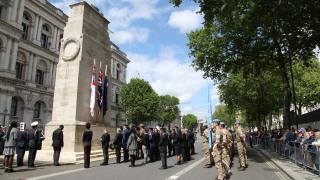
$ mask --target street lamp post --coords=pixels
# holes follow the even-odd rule
[[[6,118],[8,111],[6,107],[5,110],[3,112],[3,118],[2,127],[4,127],[5,126]]]

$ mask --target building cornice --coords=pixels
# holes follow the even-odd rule
[[[19,40],[20,40],[21,37],[23,32],[22,30],[2,20],[0,20],[0,32],[2,32],[2,33],[14,38],[14,39]]]

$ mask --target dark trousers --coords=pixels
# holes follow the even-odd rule
[[[28,162],[28,167],[34,167],[34,163],[37,151],[37,148],[35,147],[29,147]]]
[[[53,147],[54,151],[53,157],[54,163],[54,165],[59,165],[59,160],[61,149],[61,147]]]
[[[160,151],[160,155],[162,164],[162,168],[167,168],[167,152],[165,151]]]
[[[121,147],[115,147],[116,158],[116,162],[119,163],[120,163],[121,157]]]
[[[131,166],[134,167],[135,165],[135,160],[136,156],[134,155],[130,155]]]
[[[104,162],[102,163],[107,164],[108,164],[109,156],[109,146],[107,143],[106,145],[102,145],[103,152],[104,158]]]
[[[168,146],[168,156],[171,157],[173,147],[170,143]]]
[[[91,143],[87,142],[84,142],[84,168],[89,168],[90,166],[90,161],[91,147]]]
[[[124,158],[124,162],[128,162],[129,160],[129,153],[127,148],[125,147],[123,148]]]
[[[23,161],[25,153],[25,147],[17,147],[17,166],[23,166]]]
[[[151,162],[155,161],[156,159],[156,146],[152,145],[150,146],[149,157]]]

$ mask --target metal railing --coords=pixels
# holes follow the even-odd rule
[[[290,141],[285,143],[284,141],[280,140],[262,140],[259,144],[261,148],[265,149],[269,149],[271,151],[278,153],[278,154],[296,164],[304,169],[312,172],[319,175],[320,177],[320,148],[313,145],[308,145],[300,144],[300,142]]]

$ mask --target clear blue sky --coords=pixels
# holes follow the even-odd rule
[[[181,7],[175,9],[169,2],[169,0],[86,0],[90,3],[93,4],[100,9],[104,15],[110,22],[109,28],[112,31],[111,38],[128,56],[131,62],[128,66],[128,81],[133,77],[139,76],[149,81],[154,89],[161,95],[167,94],[176,96],[180,99],[182,114],[190,113],[194,113],[200,118],[206,117],[207,113],[207,96],[208,88],[207,81],[202,78],[202,73],[194,70],[190,65],[192,60],[188,55],[187,38],[186,34],[191,31],[202,26],[203,19],[201,15],[196,13],[198,7],[193,2],[189,1]],[[69,5],[79,1],[77,0],[48,0],[53,4],[64,11],[67,15],[70,12]],[[213,108],[219,101],[216,89],[210,86]]]

